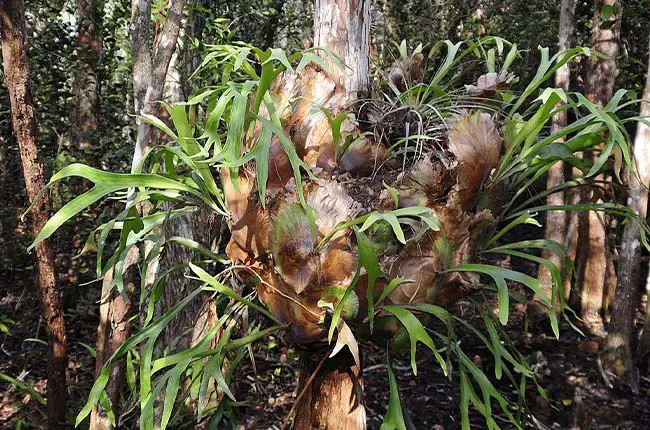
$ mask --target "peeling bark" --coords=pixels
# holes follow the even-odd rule
[[[1,0],[0,5],[0,32],[2,40],[2,52],[4,76],[9,92],[13,132],[19,145],[25,183],[29,200],[33,202],[46,184],[45,168],[38,152],[36,117],[29,81],[29,73],[26,44],[25,15],[23,0]],[[48,337],[47,384],[47,411],[48,429],[64,429],[66,409],[66,340],[62,298],[56,283],[54,267],[54,254],[49,241],[42,241],[36,247],[37,277],[42,311]],[[34,238],[43,227],[49,218],[50,208],[49,198],[45,195],[31,211],[31,225]]]
[[[328,74],[336,83],[344,88],[346,94],[353,100],[367,96],[370,82],[369,77],[369,61],[370,5],[370,0],[316,0],[314,14],[314,46],[328,49],[340,59],[344,65],[343,70],[335,59],[325,53],[320,54],[326,58],[328,69]]]
[[[366,429],[366,417],[363,398],[363,382],[360,368],[356,366],[351,354],[346,349],[333,358],[326,358],[323,365],[310,380],[318,365],[321,358],[318,353],[309,352],[302,355],[302,367],[298,384],[299,389],[306,389],[298,406],[294,423],[294,428],[300,430],[309,430],[313,429],[326,430],[351,430]]]

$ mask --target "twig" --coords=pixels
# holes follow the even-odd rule
[[[322,366],[330,354],[326,353],[308,379],[305,385],[301,391],[296,398],[293,405],[291,409],[287,415],[280,429],[281,430],[285,430],[290,421],[291,417],[295,412],[297,406],[311,384],[320,370]]]
[[[611,389],[613,388],[613,384],[607,374],[607,372],[604,367],[601,360],[600,356],[598,356],[597,359],[597,365],[600,372],[602,378],[608,388]]]

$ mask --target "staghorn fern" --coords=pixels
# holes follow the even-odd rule
[[[484,416],[488,428],[498,428],[491,405],[496,402],[505,418],[520,429],[526,421],[524,393],[520,391],[517,405],[504,397],[458,345],[455,328],[460,325],[480,338],[495,358],[495,378],[505,377],[517,388],[535,377],[500,326],[507,323],[510,294],[506,280],[517,281],[539,294],[549,307],[553,332],[559,337],[558,315],[568,318],[560,289],[562,274],[552,264],[552,298],[541,293],[539,281],[522,273],[478,261],[487,253],[506,254],[550,265],[530,251],[545,248],[565,258],[561,245],[543,240],[502,243],[505,233],[522,224],[535,224],[537,213],[549,210],[599,210],[624,216],[649,228],[624,207],[611,202],[555,207],[533,205],[544,195],[572,187],[603,186],[593,178],[612,164],[631,166],[625,123],[636,118],[619,118],[627,94],[621,90],[606,107],[597,107],[580,95],[542,87],[559,66],[589,51],[580,47],[549,58],[549,49],[541,49],[542,60],[536,75],[519,95],[507,89],[509,67],[519,54],[515,45],[491,36],[473,42],[437,42],[428,55],[432,62],[445,47],[436,70],[424,74],[426,81],[401,89],[395,84],[383,100],[362,101],[357,125],[336,105],[337,95],[301,97],[305,85],[317,78],[327,88],[326,64],[312,49],[288,57],[279,48],[264,52],[246,45],[215,46],[200,68],[223,73],[223,82],[178,105],[167,106],[172,125],[150,116],[143,118],[170,136],[171,144],[150,149],[136,175],[102,172],[79,164],[67,167],[52,178],[52,183],[75,175],[92,181],[96,186],[61,209],[47,224],[34,243],[46,238],[68,220],[101,199],[116,196],[125,201],[129,189],[136,195],[117,218],[97,229],[98,278],[113,266],[117,273],[113,286],[123,292],[119,270],[129,249],[145,241],[156,241],[158,253],[166,241],[154,228],[192,209],[200,202],[230,217],[232,234],[225,258],[186,241],[202,257],[186,263],[201,286],[159,319],[152,319],[155,294],[140,310],[148,314],[140,328],[106,363],[76,421],[79,425],[97,402],[111,414],[104,391],[112,363],[119,359],[139,356],[139,372],[128,379],[137,381],[142,429],[153,428],[154,403],[164,391],[162,429],[173,419],[174,404],[186,395],[198,402],[198,420],[208,412],[207,387],[213,382],[226,393],[218,409],[235,401],[222,372],[224,360],[240,361],[245,346],[283,327],[292,330],[301,341],[332,340],[336,329],[367,327],[378,342],[392,336],[391,348],[410,350],[414,374],[417,342],[430,348],[440,366],[451,377],[455,366],[460,379],[462,428],[469,428],[468,404]],[[313,199],[333,182],[321,172],[357,174],[368,165],[345,168],[343,160],[358,149],[377,157],[370,170],[375,175],[384,169],[387,190],[377,202],[362,202],[328,219]],[[222,316],[215,327],[191,349],[165,357],[154,357],[154,344],[171,319],[203,290],[220,300]],[[321,290],[311,291],[301,278],[298,290],[282,261],[282,247],[293,230],[300,231],[308,250],[310,264],[318,259],[316,279],[327,279]],[[499,309],[498,320],[479,303],[484,332],[448,312],[444,307],[478,289],[496,292]],[[561,160],[579,168],[584,174],[556,189],[530,195],[534,182]],[[301,126],[292,122],[293,114],[320,115],[322,135],[313,141],[332,153],[304,151],[309,135],[299,144]],[[236,321],[246,306],[278,323],[267,329],[255,328],[244,338],[231,338]],[[391,401],[382,429],[406,428],[396,382],[389,363]],[[546,125],[557,109],[572,109],[577,119],[553,136],[545,136]],[[462,69],[482,65],[490,75],[474,86],[456,88]],[[256,284],[256,290],[242,297],[227,286],[237,270]],[[104,265],[103,254],[111,230],[120,233],[119,246]],[[423,323],[425,315],[441,322],[447,332],[432,331]],[[200,104],[207,110],[204,120],[191,127],[194,109]],[[601,154],[595,164],[574,155],[586,149]],[[153,207],[148,216],[139,216],[134,205],[149,201]],[[357,346],[353,335],[338,336],[352,351]],[[193,387],[181,397],[181,382],[188,374]],[[477,273],[492,279],[495,285],[479,285]],[[379,235],[370,234],[383,223],[391,227]],[[162,202],[175,202],[176,208],[166,213]],[[427,270],[434,274],[428,279],[413,279]],[[254,302],[256,291],[269,309]],[[278,261],[277,271],[269,270],[273,258]],[[253,242],[248,240],[249,230],[258,233]],[[143,258],[143,274],[152,255]],[[388,262],[404,263],[395,271]],[[393,245],[372,243],[373,237]],[[215,181],[215,169],[221,173],[221,182]],[[550,306],[560,297],[559,310]],[[324,153],[329,162],[319,164]],[[389,158],[402,161],[391,166]]]

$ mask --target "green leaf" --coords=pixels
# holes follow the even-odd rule
[[[120,174],[106,172],[80,164],[71,164],[53,175],[47,187],[60,180],[71,177],[78,177],[92,181],[95,185],[89,190],[66,204],[50,218],[28,249],[32,249],[39,243],[48,238],[65,222],[101,199],[119,190],[124,190],[137,187],[145,187],[163,190],[173,190],[190,193],[203,198],[199,191],[180,182],[161,175],[151,174]]]
[[[40,394],[27,384],[23,382],[4,373],[0,372],[0,380],[4,380],[6,382],[15,386],[19,390],[28,394],[42,405],[46,405],[46,399]]]
[[[384,182],[382,182],[383,186],[387,189],[393,199],[395,205],[395,209],[399,209],[399,197],[398,190],[394,188],[389,186]]]
[[[447,367],[445,361],[440,355],[432,339],[426,331],[419,320],[408,310],[404,307],[391,305],[385,305],[381,308],[392,314],[399,319],[399,320],[406,329],[409,335],[411,348],[411,365],[414,375],[417,375],[416,358],[415,360],[417,343],[421,342],[431,350],[440,364],[445,375],[447,375]]]
[[[100,395],[103,393],[106,386],[108,382],[111,366],[104,366],[104,367],[97,378],[88,396],[87,402],[77,416],[75,426],[79,426],[79,425],[90,413],[95,404],[99,402]]]
[[[392,292],[398,287],[403,284],[407,283],[411,283],[416,282],[410,279],[406,279],[397,277],[391,280],[387,286],[383,290],[376,304],[382,303],[385,299],[389,297]]]
[[[385,416],[380,428],[380,430],[405,430],[407,429],[403,415],[398,385],[392,366],[392,361],[389,355],[387,353],[387,367],[389,379],[389,390],[390,394],[388,408]]]
[[[516,218],[504,227],[491,238],[487,244],[489,246],[495,243],[508,232],[515,227],[523,224],[527,224],[534,225],[541,228],[541,224],[535,219],[535,214],[525,213]]]
[[[308,64],[312,63],[316,64],[327,73],[327,69],[328,69],[326,61],[320,56],[311,52],[305,52],[302,56],[301,60],[296,68],[296,73],[299,74]]]
[[[481,273],[492,277],[497,285],[498,292],[499,312],[500,322],[504,325],[507,323],[509,310],[509,295],[505,279],[509,279],[523,284],[528,287],[541,297],[547,298],[545,300],[550,300],[540,287],[541,281],[537,279],[513,270],[485,264],[463,264],[450,269],[448,271],[460,271]]]
[[[207,273],[206,271],[190,262],[189,265],[190,269],[198,276],[200,280],[211,286],[215,291],[224,295],[249,307],[254,309],[270,318],[272,320],[278,322],[276,317],[266,309],[240,296],[231,289],[220,282],[214,277]]]
[[[161,417],[161,429],[165,430],[169,423],[179,389],[180,385],[180,380],[186,370],[186,369],[189,364],[190,360],[189,358],[174,367],[169,377],[165,390],[165,395],[163,405],[163,411]]]

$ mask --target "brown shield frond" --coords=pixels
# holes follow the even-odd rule
[[[492,117],[487,113],[476,111],[455,121],[449,136],[449,149],[460,163],[458,183],[461,204],[464,209],[469,209],[486,179],[497,165],[502,142],[502,138]]]

